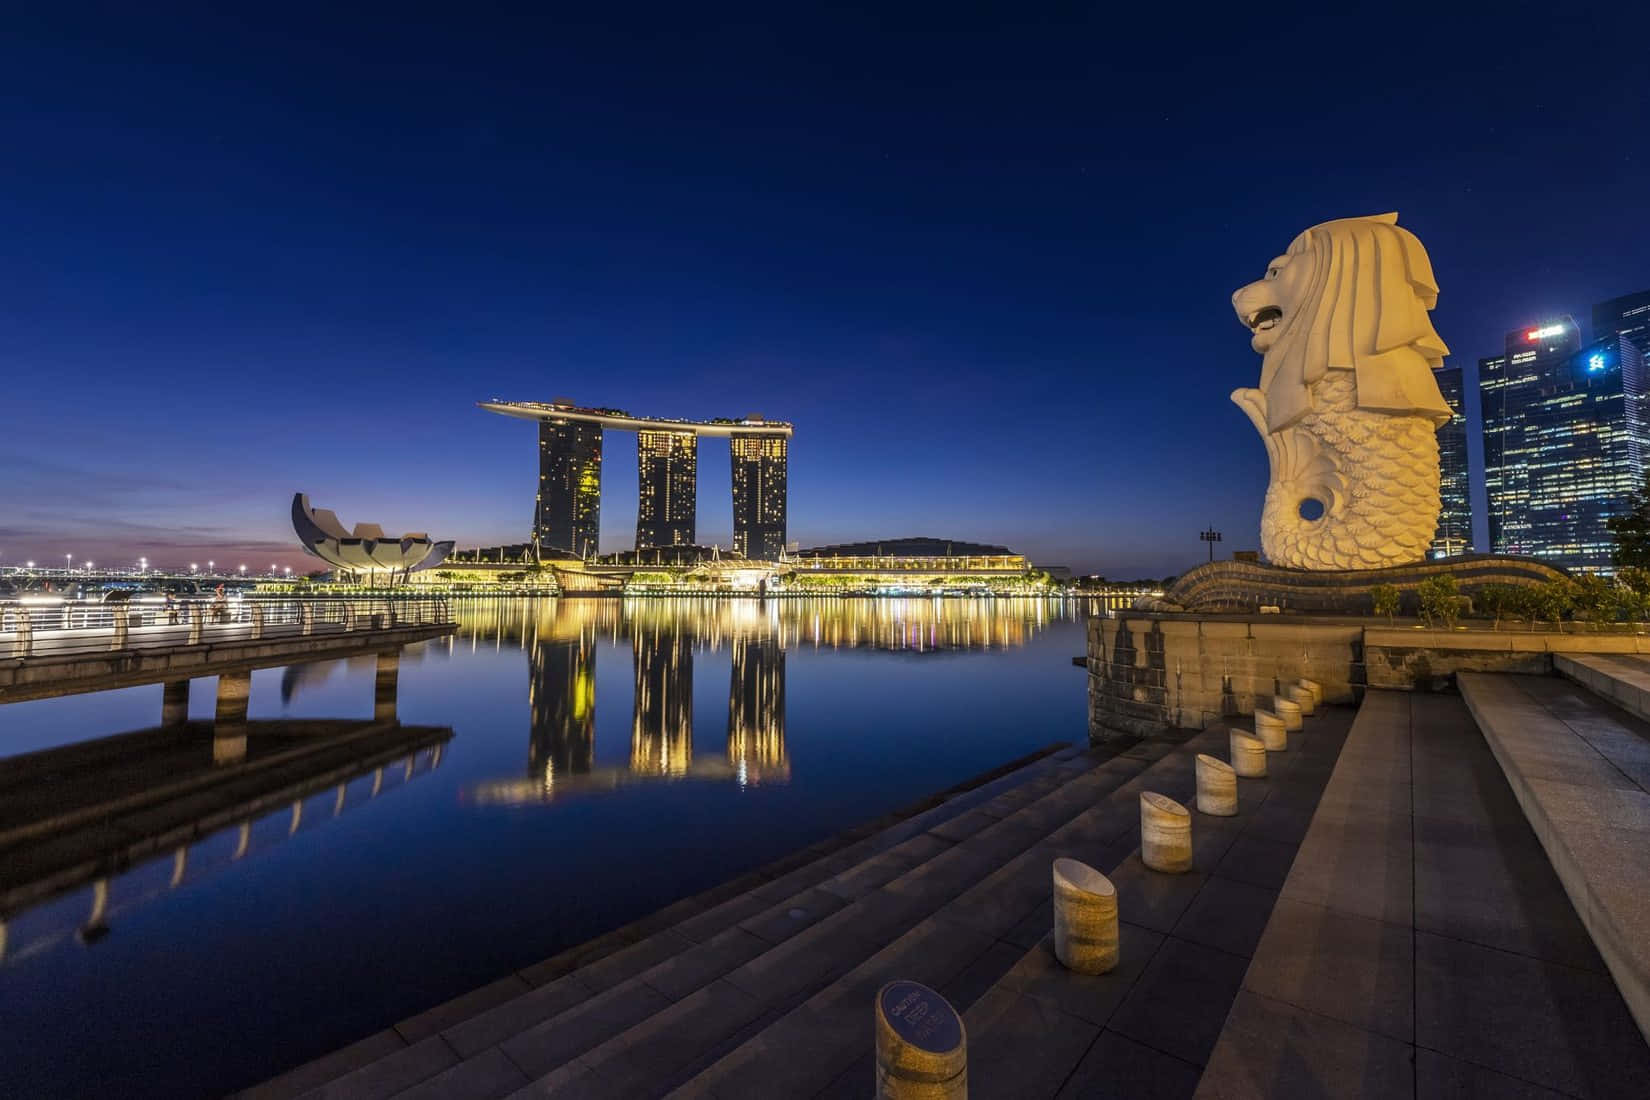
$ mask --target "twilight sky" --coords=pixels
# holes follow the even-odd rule
[[[1227,299],[1305,226],[1330,218],[1395,210],[1428,247],[1443,291],[1434,322],[1460,364],[1498,351],[1505,330],[1566,311],[1587,325],[1593,301],[1650,286],[1650,79],[1642,54],[1650,19],[1638,5],[1505,6],[1465,15],[1282,9],[1019,5],[716,6],[388,5],[162,5],[34,5],[8,13],[0,67],[0,563],[53,558],[313,564],[296,551],[285,513],[294,490],[355,520],[486,544],[527,537],[536,474],[533,426],[477,411],[475,400],[555,398],[668,416],[763,415],[793,420],[789,533],[804,544],[917,534],[1007,543],[1039,560],[1120,576],[1175,574],[1204,557],[1196,532],[1213,522],[1229,550],[1254,547],[1266,471],[1262,444],[1226,395],[1260,370]],[[635,436],[607,436],[603,549],[628,548],[634,536]],[[701,449],[700,540],[731,541],[726,443]]]

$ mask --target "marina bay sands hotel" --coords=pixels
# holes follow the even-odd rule
[[[733,550],[750,560],[778,560],[785,546],[787,521],[788,447],[793,425],[752,415],[742,419],[682,420],[636,417],[618,410],[577,407],[564,398],[547,403],[490,401],[479,404],[486,411],[539,422],[540,471],[533,532],[534,551],[546,559],[562,552],[587,560],[598,553],[603,430],[635,431],[638,436],[639,472],[636,549],[696,545],[697,442],[701,436],[729,437],[732,458]]]

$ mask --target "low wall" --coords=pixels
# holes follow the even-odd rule
[[[1088,620],[1089,715],[1091,740],[1103,740],[1123,734],[1148,735],[1173,728],[1200,729],[1220,721],[1250,715],[1289,682],[1308,677],[1322,684],[1329,702],[1355,702],[1366,686],[1404,690],[1439,690],[1449,687],[1457,670],[1552,673],[1554,653],[1650,653],[1650,635],[1631,633],[1587,633],[1481,629],[1433,630],[1411,625],[1372,625],[1370,620],[1348,617],[1206,615],[1126,611]]]

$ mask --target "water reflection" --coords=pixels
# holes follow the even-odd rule
[[[191,776],[211,774],[212,725],[201,721],[131,733],[13,758],[0,764],[0,790],[9,796],[0,834],[0,965],[21,961],[73,936],[88,944],[106,937],[120,917],[178,888],[222,871],[307,829],[316,827],[438,768],[452,729],[344,720],[260,720],[245,725],[252,755],[273,765],[225,784],[188,789]],[[179,793],[159,800],[146,797],[150,791],[179,789]]]
[[[791,776],[786,744],[786,650],[829,647],[919,654],[958,650],[1019,648],[1051,621],[1076,620],[1078,607],[1049,600],[834,599],[740,600],[574,598],[537,601],[473,600],[456,604],[460,628],[451,646],[521,646],[527,654],[530,726],[525,778],[506,777],[472,786],[467,797],[486,805],[543,802],[571,793],[610,790],[642,780],[727,779],[743,784],[786,782]],[[602,643],[630,647],[634,686],[627,767],[596,767],[597,650]],[[694,652],[723,649],[732,651],[724,754],[694,750]]]

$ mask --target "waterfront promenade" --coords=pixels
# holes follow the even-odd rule
[[[1548,1096],[1643,1096],[1650,1087],[1650,1051],[1629,1009],[1633,975],[1597,945],[1597,914],[1576,912],[1584,882],[1556,864],[1548,830],[1532,826],[1526,772],[1556,765],[1516,761],[1500,748],[1503,718],[1487,717],[1485,698],[1537,699],[1633,769],[1650,759],[1650,724],[1559,677],[1474,676],[1470,712],[1459,695],[1370,690],[1358,708],[1324,707],[1268,757],[1265,778],[1240,779],[1237,817],[1193,816],[1193,871],[1160,875],[1140,863],[1137,799],[1147,789],[1190,803],[1196,753],[1224,754],[1228,726],[1054,752],[914,814],[676,904],[641,922],[440,1005],[242,1094],[246,1096],[854,1096],[871,1089],[871,996],[884,982],[906,977],[939,989],[963,1015],[968,1037],[970,1094],[981,1097]],[[1121,965],[1102,977],[1078,976],[1058,966],[1051,951],[1049,864],[1060,855],[1089,861],[1118,886]],[[1633,784],[1599,773],[1617,796],[1616,827],[1638,829],[1621,816]],[[1650,883],[1643,856],[1613,866],[1636,889]],[[1568,821],[1580,804],[1573,794],[1550,814]]]

